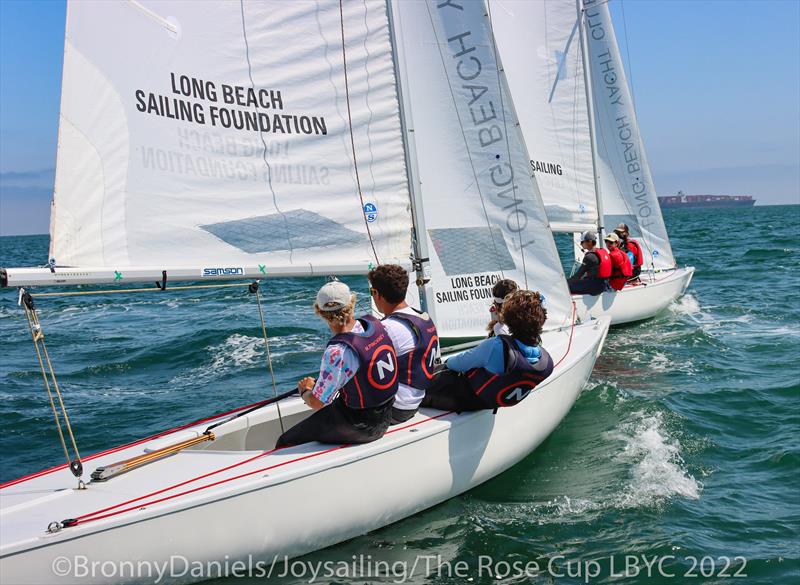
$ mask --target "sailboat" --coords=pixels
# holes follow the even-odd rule
[[[21,288],[23,300],[44,286],[149,284],[154,293],[182,282],[256,281],[269,287],[270,278],[321,275],[363,275],[376,263],[397,262],[418,273],[418,298],[454,350],[484,333],[492,282],[504,276],[545,294],[548,319],[542,342],[557,363],[554,373],[516,407],[462,414],[426,409],[373,443],[358,446],[310,444],[274,450],[278,434],[312,412],[296,397],[283,394],[0,484],[0,577],[7,583],[137,582],[143,570],[181,558],[187,560],[161,582],[191,582],[206,578],[208,565],[298,556],[390,524],[477,486],[519,462],[541,443],[567,414],[590,374],[608,330],[609,318],[578,322],[496,53],[490,24],[481,3],[300,1],[222,2],[131,2],[71,2],[68,6],[56,181],[52,211],[50,260],[44,268],[3,268],[2,285]],[[30,332],[39,345],[48,324],[35,319]],[[80,558],[91,568],[78,574],[61,560]],[[336,494],[335,500],[304,497],[311,493]]]
[[[597,295],[574,295],[579,312],[594,317],[609,315],[613,324],[629,323],[653,317],[686,291],[694,272],[694,267],[679,267],[672,252],[638,125],[632,97],[620,55],[607,1],[589,0],[551,0],[543,1],[491,0],[488,4],[504,69],[515,103],[527,145],[532,155],[530,163],[538,182],[553,232],[576,233],[574,251],[577,262],[583,258],[578,235],[584,231],[598,232],[598,243],[622,222],[630,228],[630,236],[641,244],[644,260],[640,279],[628,283],[620,292],[610,291]]]

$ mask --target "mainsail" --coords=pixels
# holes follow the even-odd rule
[[[493,283],[502,278],[513,278],[520,286],[544,293],[550,327],[568,323],[572,309],[565,281],[536,182],[531,175],[528,155],[517,125],[517,118],[497,57],[490,25],[482,2],[428,0],[424,2],[393,2],[406,105],[406,121],[414,140],[421,206],[430,260],[432,307],[442,337],[474,337],[484,335]]]
[[[625,76],[611,20],[607,1],[584,0],[582,12],[580,0],[550,0],[546,1],[490,0],[491,14],[510,85],[515,96],[527,144],[534,154],[531,163],[538,166],[537,178],[552,226],[556,231],[576,231],[599,226],[610,232],[620,221],[628,224],[632,235],[644,245],[645,267],[658,269],[673,268],[675,264],[640,134],[630,91]],[[590,111],[587,104],[589,94],[593,97]],[[598,222],[598,208],[602,210],[603,220]],[[591,135],[593,130],[595,144],[592,150]],[[592,176],[593,155],[596,177]]]
[[[264,267],[266,273],[303,274],[355,270],[365,273],[370,263],[399,261],[408,264],[411,247],[411,218],[404,150],[386,4],[380,0],[352,3],[304,1],[202,2],[132,0],[125,2],[87,1],[70,3],[68,11],[56,181],[51,220],[51,258],[57,266],[112,267],[125,274],[127,267],[194,267],[199,278],[207,267]]]
[[[531,158],[530,163],[540,189],[550,223],[554,231],[578,232],[597,227],[598,219],[582,49],[575,2],[571,0],[553,2],[522,0],[491,0],[488,5],[500,52],[519,116],[522,129]]]
[[[583,0],[583,15],[586,40],[588,47],[587,60],[590,73],[594,108],[594,123],[599,186],[603,204],[604,224],[609,231],[620,222],[628,223],[633,236],[638,237],[643,245],[645,256],[644,268],[668,269],[676,266],[638,126],[633,100],[626,78],[607,1]]]

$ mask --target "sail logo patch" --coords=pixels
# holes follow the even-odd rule
[[[377,218],[378,212],[378,207],[373,203],[369,202],[364,204],[364,212],[366,220],[370,223],[374,222]]]
[[[201,274],[202,277],[238,276],[244,274],[244,269],[241,267],[214,267],[210,268],[203,268]]]

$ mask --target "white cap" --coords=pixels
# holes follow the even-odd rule
[[[604,241],[609,241],[613,242],[618,243],[620,240],[619,236],[616,233],[612,232],[608,234],[604,237]]]
[[[351,303],[352,295],[348,286],[344,283],[338,280],[334,280],[325,284],[318,292],[316,299],[317,308],[322,311],[335,311],[343,308],[347,306]]]

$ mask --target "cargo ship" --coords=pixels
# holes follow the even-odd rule
[[[664,209],[673,208],[719,208],[742,207],[749,207],[755,205],[755,200],[752,196],[698,195],[685,195],[681,190],[676,195],[672,196],[658,197],[660,207]]]

